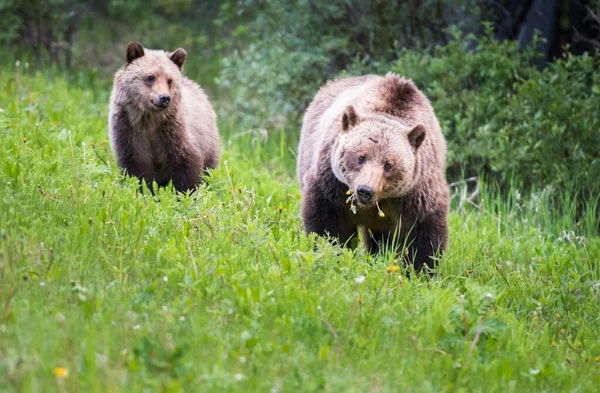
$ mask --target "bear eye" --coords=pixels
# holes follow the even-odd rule
[[[168,79],[167,81],[169,86],[170,85],[171,85],[173,81],[172,79]]]
[[[358,164],[361,165],[365,163],[366,161],[366,156],[364,155],[362,155],[358,157]]]
[[[146,81],[149,83],[153,83],[155,81],[155,77],[154,75],[150,75],[146,77]]]
[[[392,165],[388,162],[387,161],[384,165],[384,171],[389,173],[392,169]]]

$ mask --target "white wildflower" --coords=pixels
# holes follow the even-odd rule
[[[355,279],[356,284],[358,285],[362,284],[365,280],[365,276],[366,275],[362,274],[360,275],[356,278]]]

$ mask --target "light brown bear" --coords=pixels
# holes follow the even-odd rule
[[[159,50],[144,49],[140,43],[132,42],[127,46],[125,66],[116,73],[110,100],[109,133],[111,144],[119,166],[129,174],[145,180],[148,185],[155,180],[159,187],[167,185],[171,181],[176,190],[182,192],[194,189],[201,181],[201,177],[207,168],[215,168],[219,160],[220,145],[215,112],[207,96],[197,84],[182,75],[182,70],[187,54],[185,50],[180,48],[171,53]]]
[[[417,271],[425,266],[435,267],[436,253],[445,251],[448,235],[449,190],[445,177],[446,143],[433,109],[425,95],[411,81],[390,73],[384,77],[373,75],[344,78],[329,82],[322,87],[308,108],[304,116],[298,153],[297,170],[302,192],[301,214],[306,232],[333,236],[343,245],[360,230],[362,239],[369,250],[375,252],[385,245],[395,249],[407,245],[409,252],[408,257]]]

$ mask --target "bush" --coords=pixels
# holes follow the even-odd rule
[[[319,44],[313,43],[299,32],[316,16],[295,12],[302,18],[292,27],[284,26],[267,39],[259,39],[246,49],[236,51],[225,59],[217,84],[230,92],[230,99],[222,110],[228,114],[234,113],[245,127],[287,127],[297,132],[302,113],[320,86],[327,80],[346,74],[385,73],[391,71],[412,79],[431,99],[449,144],[448,177],[452,180],[474,175],[483,175],[502,184],[515,181],[519,187],[562,186],[573,178],[590,183],[600,176],[600,119],[593,114],[600,113],[600,74],[594,71],[600,62],[587,55],[566,57],[550,64],[542,71],[537,68],[536,42],[524,50],[514,41],[497,42],[493,37],[493,28],[488,24],[483,35],[464,34],[456,27],[447,30],[448,43],[428,49],[402,49],[389,54],[379,53],[371,58],[360,55],[349,46],[339,45],[336,50],[343,48],[354,54],[353,60],[341,68],[334,65],[333,36],[310,33],[324,41]],[[321,31],[318,23],[313,30]]]
[[[267,2],[248,1],[237,3],[233,14],[228,2],[224,5],[220,23],[230,23],[240,14],[244,15],[244,22],[236,28],[237,40],[253,43],[245,48],[238,48],[224,59],[222,72],[216,83],[221,87],[231,91],[230,110],[238,114],[240,120],[248,127],[279,126],[288,122],[296,126],[301,115],[321,84],[358,64],[373,68],[377,62],[389,62],[397,59],[398,49],[403,47],[422,48],[436,43],[444,44],[449,37],[443,30],[451,23],[460,23],[469,30],[474,24],[473,14],[480,14],[480,4],[485,4],[485,0],[458,1],[454,0],[432,0],[421,2],[402,2],[351,0],[336,0],[327,2],[274,0]]]
[[[553,185],[561,186],[574,178],[591,183],[600,176],[600,120],[595,114],[600,112],[600,75],[595,71],[600,62],[587,55],[560,59],[540,71],[534,65],[534,53],[530,51],[521,52],[513,42],[498,42],[486,37],[462,36],[455,32],[457,38],[445,46],[437,48],[434,54],[405,51],[391,69],[414,80],[431,99],[449,144],[448,173],[450,178],[456,178],[465,170],[470,174],[483,174],[503,182],[513,179],[522,187]]]

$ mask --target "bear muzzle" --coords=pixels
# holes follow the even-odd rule
[[[356,193],[358,201],[363,204],[368,204],[372,202],[374,198],[375,194],[375,190],[371,187],[365,185],[361,185],[357,187]]]
[[[170,96],[166,94],[162,94],[152,99],[152,103],[157,107],[163,109],[167,108],[168,107],[171,100]]]

